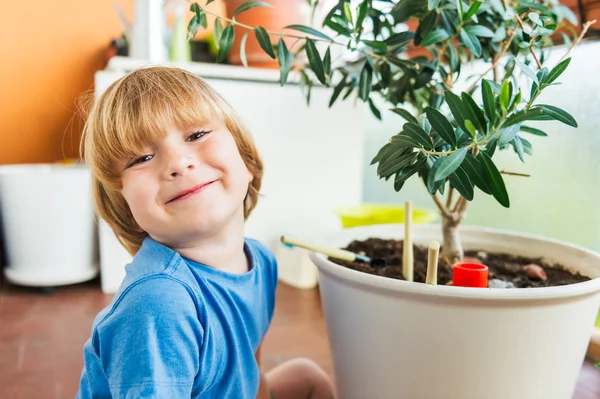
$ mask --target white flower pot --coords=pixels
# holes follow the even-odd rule
[[[579,247],[530,235],[513,234],[484,228],[463,227],[460,234],[465,248],[518,254],[525,256],[541,256],[572,268],[593,279],[586,282],[559,287],[520,289],[486,289],[428,285],[385,278],[355,271],[328,261],[325,256],[312,253],[311,258],[319,268],[319,280],[339,396],[343,399],[377,399],[570,399],[582,364],[600,302],[600,255]],[[386,225],[348,229],[330,238],[326,244],[342,247],[355,239],[379,238],[403,238],[403,225]],[[413,227],[414,243],[424,245],[433,240],[441,241],[441,228],[436,225],[419,225]]]
[[[36,164],[27,165],[8,165],[0,167],[0,218],[2,225],[7,264],[4,272],[8,280],[19,285],[49,287],[82,282],[94,278],[98,273],[95,225],[90,186],[90,173],[86,167],[78,165]]]

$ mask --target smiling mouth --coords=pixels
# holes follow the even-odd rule
[[[168,201],[167,200],[167,204],[187,199],[197,194],[210,185],[215,182],[217,181],[215,180],[207,183],[196,186],[191,189],[179,194],[175,197]]]

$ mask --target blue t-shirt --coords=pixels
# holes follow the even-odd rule
[[[217,270],[182,257],[175,251],[147,237],[131,264],[126,266],[126,277],[110,305],[99,313],[93,324],[91,336],[84,346],[84,365],[77,398],[188,398],[255,399],[259,385],[259,370],[255,358],[255,354],[270,324],[274,309],[277,274],[276,261],[271,251],[257,241],[247,238],[243,245],[250,264],[249,272],[241,274],[233,274]]]

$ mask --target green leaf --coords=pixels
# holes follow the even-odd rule
[[[552,83],[565,71],[569,64],[571,60],[571,58],[567,58],[553,68],[544,80],[543,83],[550,84]]]
[[[275,53],[271,42],[270,37],[266,30],[262,27],[258,26],[255,29],[255,35],[258,42],[261,47],[272,59],[276,59]]]
[[[328,83],[332,82],[331,81],[332,75],[331,54],[330,47],[327,48],[323,61],[325,77]]]
[[[389,46],[401,46],[405,45],[411,40],[414,38],[414,33],[410,31],[405,31],[403,32],[397,33],[392,35],[386,39],[385,38],[385,43]]]
[[[450,64],[452,72],[456,72],[459,70],[460,66],[459,58],[456,50],[454,46],[455,45],[450,45],[449,48],[449,54]]]
[[[510,87],[509,83],[506,79],[502,84],[500,92],[499,101],[500,99],[500,105],[503,111],[504,111],[505,113],[508,108],[511,95],[510,94]]]
[[[464,29],[459,30],[459,36],[460,40],[471,53],[477,57],[480,57],[482,52],[482,48],[478,38],[474,35],[468,32]]]
[[[517,135],[511,142],[511,144],[522,162],[524,163],[525,162],[524,157],[524,149],[523,144],[521,140]]]
[[[463,21],[467,21],[475,15],[479,9],[482,3],[480,1],[476,1],[471,4],[471,5],[467,11],[464,15],[462,19]]]
[[[519,60],[515,58],[515,62],[524,73],[528,76],[539,86],[539,82],[536,73],[528,66]]]
[[[369,63],[365,63],[361,71],[359,81],[359,97],[365,102],[368,100],[371,89],[372,83],[372,77],[373,71]]]
[[[548,136],[547,133],[546,133],[541,130],[534,128],[526,126],[521,126],[520,130],[527,133],[535,135],[544,137]]]
[[[343,79],[337,84],[334,90],[329,103],[329,107],[333,106],[333,105],[339,96],[342,91],[346,86],[346,75],[344,75]]]
[[[369,106],[371,111],[378,120],[381,120],[381,114],[373,102],[371,98],[368,99]]]
[[[472,25],[464,28],[464,30],[472,35],[479,37],[489,38],[494,37],[494,32],[488,28],[482,25]]]
[[[531,155],[532,155],[532,146],[530,142],[524,138],[523,137],[519,137],[523,145],[524,151],[526,154]]]
[[[272,7],[272,5],[264,2],[261,2],[249,1],[242,4],[234,11],[233,16],[234,17],[238,15],[243,12],[256,7]]]
[[[360,5],[358,8],[358,15],[356,25],[356,27],[359,31],[362,27],[363,23],[365,19],[368,14],[369,8],[369,0],[364,0]]]
[[[462,94],[462,102],[466,111],[465,118],[471,121],[479,132],[483,135],[487,133],[485,116],[483,112],[468,93],[464,92]]]
[[[223,30],[216,59],[217,63],[224,61],[231,49],[234,39],[235,34],[233,25],[229,25]]]
[[[532,108],[528,110],[526,109],[513,114],[506,120],[502,126],[506,127],[529,120],[536,120],[536,118],[543,114],[543,110],[539,108]]]
[[[200,25],[196,17],[193,17],[190,21],[187,28],[188,36],[187,34],[187,39],[188,41],[192,39],[197,33],[200,26]]]
[[[325,21],[324,26],[328,27],[337,33],[344,36],[349,36],[351,35],[351,31],[346,27],[332,20],[329,20]]]
[[[482,167],[483,174],[490,185],[494,198],[503,206],[507,208],[510,207],[510,200],[504,182],[500,173],[491,159],[486,153],[482,151],[478,155],[477,157]]]
[[[417,140],[403,131],[403,132],[400,133],[391,137],[390,141],[392,144],[406,147],[415,148],[419,148],[421,147],[421,143]]]
[[[482,191],[487,194],[492,194],[492,191],[489,186],[483,175],[479,161],[475,158],[472,154],[468,153],[465,158],[462,164],[461,163],[461,168],[466,172],[472,182]]]
[[[497,138],[493,137],[486,145],[485,150],[490,157],[492,157],[494,154],[497,148],[498,141]]]
[[[441,112],[431,107],[427,107],[425,111],[428,119],[431,124],[433,128],[440,136],[445,142],[451,144],[454,148],[457,145],[455,132],[453,126]]]
[[[441,2],[441,0],[428,0],[428,8],[429,10],[433,10],[438,7]]]
[[[467,174],[463,169],[459,167],[453,174],[449,176],[449,180],[452,185],[463,197],[469,201],[472,201],[474,197],[474,187],[473,183],[469,178]]]
[[[475,139],[477,135],[477,129],[471,121],[471,120],[466,119],[468,120],[465,120],[465,127],[468,132],[473,139]]]
[[[378,152],[371,162],[370,165],[372,165],[379,162],[379,161],[384,155],[386,156],[390,154],[394,149],[395,147],[390,143],[386,143]]]
[[[398,174],[395,179],[395,184],[398,184],[407,180],[412,175],[420,170],[422,166],[426,164],[428,157],[421,153],[418,153],[417,161],[413,164],[401,170]]]
[[[403,129],[406,134],[414,139],[419,142],[420,146],[428,150],[433,150],[433,144],[430,137],[419,125],[409,122],[403,125]]]
[[[535,24],[542,27],[544,26],[543,22],[541,21],[540,17],[537,13],[531,12],[528,15],[529,20]]]
[[[378,167],[378,174],[380,178],[387,178],[392,175],[396,173],[401,169],[407,166],[413,162],[417,157],[419,153],[409,152],[407,154],[406,149],[402,148],[401,149],[397,149],[384,160],[383,158]]]
[[[465,108],[462,103],[461,99],[457,95],[450,91],[445,91],[445,97],[446,101],[450,109],[452,114],[459,126],[463,128],[463,130],[467,130],[465,126],[466,112]]]
[[[397,192],[399,192],[402,188],[404,184],[405,180],[403,180],[400,178],[401,172],[398,172],[394,180],[394,190]]]
[[[487,80],[487,81],[490,85],[494,94],[497,95],[499,95],[501,91],[501,85],[496,82],[492,80]]]
[[[513,140],[514,138],[518,133],[520,129],[520,125],[519,124],[516,124],[503,128],[498,131],[498,140],[500,144],[506,144]]]
[[[277,56],[279,64],[280,70],[280,85],[284,86],[287,81],[290,69],[291,60],[289,52],[283,38],[280,38],[278,44],[278,52]]]
[[[344,15],[347,21],[351,24],[353,23],[353,17],[351,8],[349,2],[344,2],[344,6],[343,4],[344,10]]]
[[[323,63],[321,59],[318,51],[313,40],[309,38],[306,38],[306,52],[311,70],[314,72],[317,78],[322,84],[326,84],[326,82]]]
[[[383,87],[386,88],[389,86],[391,79],[391,69],[389,64],[385,62],[380,64],[380,69],[379,71],[381,75],[381,77],[380,81]]]
[[[203,12],[198,3],[192,3],[190,6],[190,11],[192,11],[195,15],[196,18],[199,17],[197,16]]]
[[[390,110],[404,118],[407,122],[411,122],[418,125],[418,121],[414,116],[404,109],[400,108],[395,108]]]
[[[424,46],[423,47],[439,43],[440,42],[449,38],[451,36],[450,35],[446,30],[442,29],[436,29],[425,36],[420,44],[420,46]]]
[[[492,126],[495,125],[496,118],[496,114],[495,101],[492,88],[488,80],[484,79],[482,82],[482,96],[485,112]]]
[[[290,25],[283,28],[284,29],[289,29],[298,31],[312,35],[330,41],[334,41],[330,37],[319,31],[315,29],[308,26],[295,24],[294,25]]]
[[[216,18],[214,26],[213,33],[215,44],[218,50],[219,46],[220,40],[222,36],[223,28],[220,18]]]
[[[430,31],[434,28],[436,22],[437,16],[437,12],[438,11],[434,10],[430,12],[425,16],[421,19],[418,27],[415,33],[414,42],[417,45],[421,45],[421,42],[425,36],[427,36]]]
[[[304,70],[300,70],[300,86],[302,91],[306,98],[307,105],[310,105],[311,93],[312,93],[313,83],[310,78]]]
[[[463,20],[464,16],[464,6],[462,0],[456,0],[457,5],[457,9],[460,20]]]
[[[363,43],[372,48],[377,52],[381,53],[385,53],[388,51],[388,47],[386,43],[382,41],[365,40],[361,40]]]
[[[241,40],[240,47],[240,58],[242,63],[244,67],[248,68],[247,58],[246,57],[246,43],[249,32],[246,32],[243,36]]]
[[[456,171],[463,161],[468,151],[467,147],[463,147],[449,154],[439,166],[436,172],[435,178],[436,182],[438,180],[444,179],[449,176]]]
[[[206,5],[208,5],[214,1],[215,0],[207,0]]]
[[[557,107],[549,105],[541,104],[536,106],[543,109],[543,115],[546,115],[550,117],[567,125],[574,127],[578,127],[576,120],[567,112]]]
[[[440,180],[435,180],[436,171],[444,160],[445,156],[442,156],[436,160],[430,168],[426,183],[429,193],[435,194],[440,187],[445,181],[444,179]]]

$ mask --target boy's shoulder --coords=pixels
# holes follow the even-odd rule
[[[262,261],[276,262],[275,256],[272,250],[266,245],[254,238],[246,237],[245,239],[246,243],[250,246],[254,253],[261,258]]]
[[[126,273],[121,285],[115,294],[111,302],[96,318],[94,326],[101,324],[109,317],[113,317],[117,313],[127,312],[160,313],[161,303],[178,303],[178,309],[186,311],[195,311],[201,305],[197,303],[194,285],[195,280],[186,267],[179,267],[183,261],[177,252],[149,238],[143,242],[140,249],[131,262],[126,267]]]

